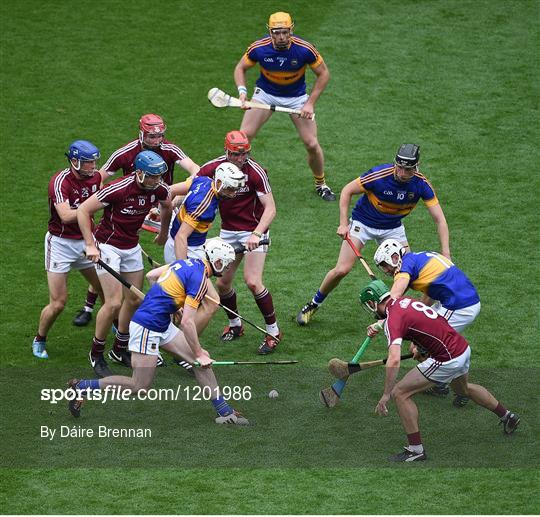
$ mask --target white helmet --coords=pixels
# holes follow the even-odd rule
[[[227,243],[217,236],[216,238],[206,240],[204,247],[205,252],[209,261],[210,262],[215,273],[222,273],[235,259],[236,255],[233,246]],[[221,261],[221,266],[219,269],[216,265],[217,261]]]
[[[214,176],[216,184],[220,183],[217,189],[218,193],[227,188],[232,188],[237,190],[245,186],[246,181],[244,173],[235,165],[229,162],[224,162],[218,166],[215,171]]]
[[[377,249],[374,256],[374,260],[379,269],[383,270],[380,264],[385,263],[399,271],[402,263],[402,258],[405,253],[405,247],[400,242],[395,239],[386,239]],[[393,257],[394,253],[398,255],[398,259],[394,263]]]

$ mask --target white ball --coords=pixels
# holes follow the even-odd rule
[[[273,399],[278,398],[279,394],[277,390],[274,389],[270,391],[268,395],[269,397],[269,398]]]

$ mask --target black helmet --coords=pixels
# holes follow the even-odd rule
[[[411,168],[416,167],[419,161],[420,153],[420,147],[415,144],[402,144],[399,149],[396,155],[395,162],[398,166],[407,168]]]

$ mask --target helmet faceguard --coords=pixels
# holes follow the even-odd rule
[[[217,167],[214,174],[214,180],[218,194],[224,195],[226,197],[233,197],[239,189],[245,186],[246,180],[244,173],[235,165],[228,162],[224,162]]]
[[[68,151],[65,155],[69,160],[71,168],[83,177],[92,177],[96,171],[95,163],[100,157],[100,151],[95,145],[88,141],[82,140],[77,140],[71,144]],[[93,167],[82,167],[82,163],[90,163],[93,162]]]
[[[277,50],[285,50],[290,47],[292,32],[293,34],[294,24],[289,13],[283,12],[277,12],[270,15],[267,28],[271,37],[273,46]]]
[[[137,179],[140,187],[147,190],[154,190],[157,188],[162,177],[168,169],[167,165],[161,156],[154,152],[148,150],[140,152],[136,157],[134,163]]]
[[[160,116],[153,114],[146,114],[141,117],[139,121],[139,139],[143,147],[151,149],[157,149],[162,143],[164,134],[166,130],[166,125],[164,121]]]
[[[218,237],[206,240],[204,248],[207,258],[216,276],[221,276],[224,270],[235,260],[236,256],[233,247]]]
[[[241,131],[229,131],[226,135],[224,144],[227,160],[233,164],[240,168],[248,161],[251,148],[249,140],[245,132]]]
[[[385,239],[377,249],[374,256],[374,260],[378,268],[386,274],[392,276],[398,271],[400,270],[402,262],[402,258],[405,253],[405,247],[400,242],[395,239]],[[392,273],[385,270],[384,265],[386,265],[394,269]],[[398,258],[395,258],[396,254]]]
[[[364,287],[360,293],[359,298],[362,307],[370,313],[384,318],[384,314],[378,313],[378,305],[388,298],[390,297],[390,292],[385,284],[380,280],[374,280]]]

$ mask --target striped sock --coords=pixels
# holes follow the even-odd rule
[[[85,380],[80,380],[78,384],[77,385],[77,389],[84,390],[88,389],[93,390],[99,390],[100,388],[98,379],[87,379]]]
[[[229,405],[224,399],[222,395],[221,395],[216,399],[212,400],[212,403],[217,412],[220,416],[227,416],[233,413],[233,410]]]
[[[318,305],[320,305],[324,301],[327,296],[327,294],[324,294],[319,291],[321,290],[318,290],[314,297],[312,301]]]
[[[325,185],[325,175],[323,171],[322,175],[318,176],[314,174],[313,175],[316,187],[319,186]]]

